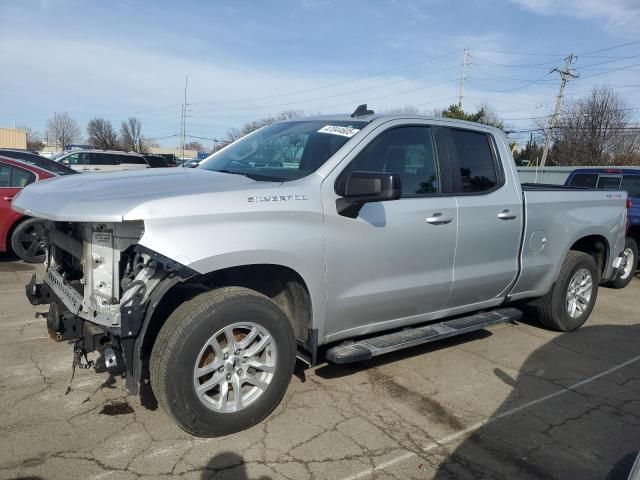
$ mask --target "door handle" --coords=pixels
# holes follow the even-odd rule
[[[426,217],[426,223],[437,225],[447,224],[453,221],[453,217],[451,216],[443,216],[443,214],[439,212],[435,213],[430,217]]]
[[[10,201],[15,197],[13,196],[4,196],[3,199],[5,201]]]
[[[516,219],[517,215],[513,213],[510,210],[506,209],[496,215],[498,218],[504,220],[509,220]]]

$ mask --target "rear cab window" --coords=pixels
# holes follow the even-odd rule
[[[596,187],[597,189],[612,190],[619,190],[621,185],[622,177],[621,175],[600,175]]]
[[[567,185],[580,188],[595,188],[598,181],[598,174],[592,173],[575,173]]]

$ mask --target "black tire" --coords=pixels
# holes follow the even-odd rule
[[[637,268],[638,262],[638,246],[634,239],[630,237],[627,237],[625,243],[625,251],[630,250],[632,255],[631,265],[632,265],[631,271],[625,276],[621,275],[616,276],[616,278],[606,283],[606,286],[611,288],[620,289],[624,288],[632,281],[635,276]]]
[[[577,251],[569,251],[564,261],[557,279],[549,293],[533,303],[539,321],[547,328],[558,331],[566,332],[575,330],[584,324],[591,314],[596,301],[600,276],[594,259],[588,254]],[[592,278],[592,291],[588,304],[581,314],[574,317],[570,316],[567,307],[567,297],[570,283],[575,274],[582,269],[588,270]]]
[[[196,436],[207,437],[221,436],[243,430],[257,424],[272,412],[284,396],[294,370],[296,355],[296,344],[292,326],[283,311],[269,298],[255,291],[241,287],[223,287],[197,296],[179,306],[169,317],[160,331],[153,347],[150,360],[150,375],[151,385],[159,404],[176,422],[182,429]],[[271,334],[277,351],[276,368],[269,384],[255,401],[239,411],[230,413],[215,411],[205,406],[196,394],[194,384],[194,367],[204,345],[213,334],[232,323],[249,321],[264,328]]]
[[[45,258],[45,249],[46,247],[43,222],[40,219],[30,218],[17,225],[12,234],[11,239],[11,247],[14,253],[22,260],[28,263],[42,263]]]

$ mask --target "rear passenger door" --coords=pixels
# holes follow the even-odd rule
[[[447,128],[447,147],[451,166],[453,191],[458,205],[458,243],[455,256],[453,289],[447,307],[452,308],[494,302],[505,295],[518,272],[518,261],[523,218],[521,194],[512,177],[507,176],[499,159],[496,141],[491,134],[480,131],[455,128]]]

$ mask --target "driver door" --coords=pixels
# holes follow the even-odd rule
[[[359,146],[343,161],[346,167],[337,169],[322,183],[326,236],[326,277],[329,302],[327,327],[328,341],[421,322],[427,316],[444,308],[452,289],[454,256],[457,237],[457,209],[455,199],[443,192],[448,191],[448,174],[440,163],[434,138],[435,129],[426,124],[404,125],[400,122],[391,122],[380,129],[376,136],[363,147]],[[402,199],[364,204],[356,218],[343,217],[336,209],[336,188],[351,171],[371,171],[395,173],[401,178]]]

